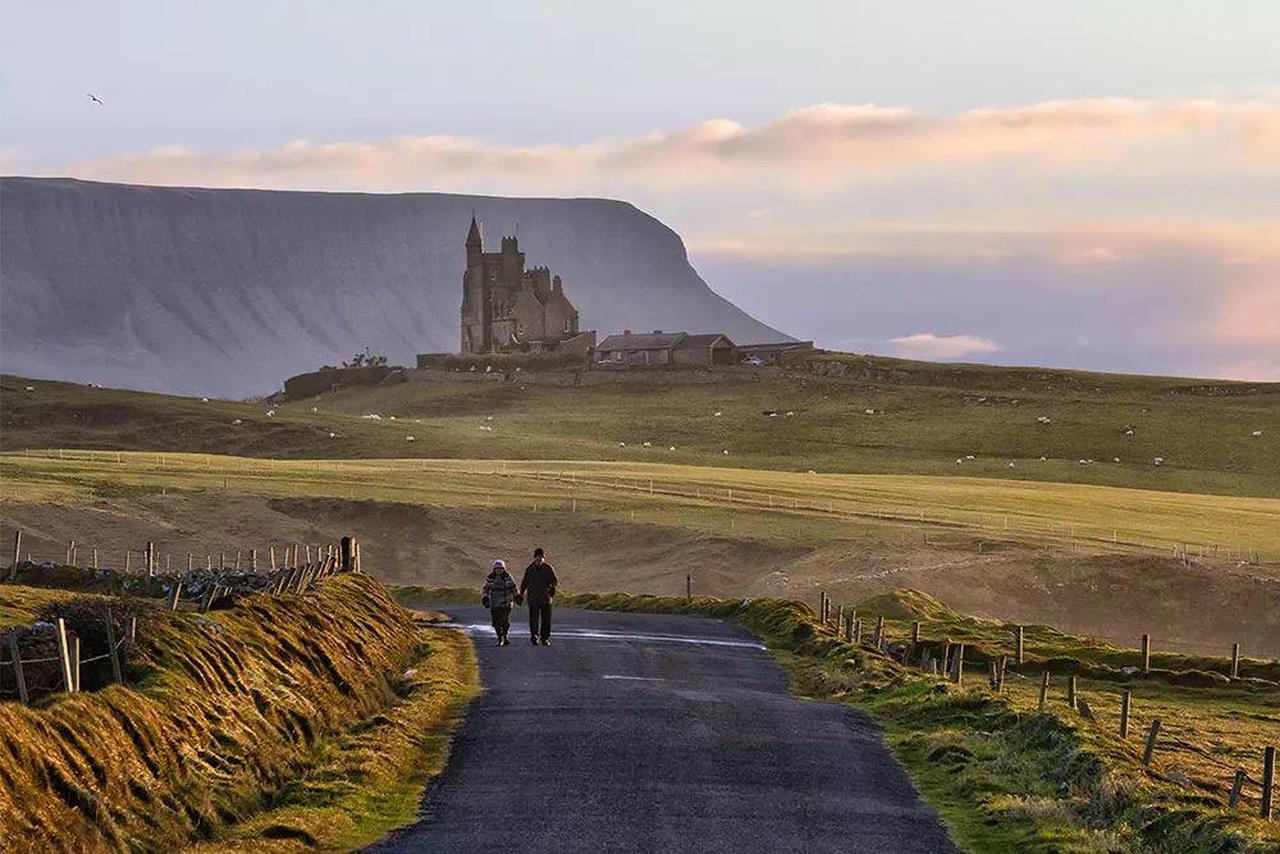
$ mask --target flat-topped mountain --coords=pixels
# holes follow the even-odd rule
[[[0,363],[6,372],[177,393],[241,396],[275,390],[283,377],[343,359],[367,346],[397,362],[411,362],[415,352],[457,351],[467,228],[473,210],[491,238],[516,233],[531,264],[548,265],[560,274],[586,329],[663,328],[723,331],[740,343],[783,340],[788,337],[751,317],[711,290],[690,264],[678,234],[626,202],[595,199],[518,199],[433,193],[371,194],[147,187],[62,179],[12,177],[0,179]]]

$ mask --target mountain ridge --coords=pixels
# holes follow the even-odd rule
[[[466,227],[473,209],[485,224],[487,245],[517,231],[530,265],[547,265],[560,276],[586,327],[605,333],[624,328],[683,328],[722,331],[738,342],[789,340],[712,291],[691,266],[681,238],[662,222],[625,201],[605,199],[514,198],[443,193],[388,193],[163,187],[50,178],[6,177],[0,179],[0,362],[6,372],[176,393],[242,396],[273,390],[283,377],[345,358],[367,346],[397,362],[410,362],[416,352],[456,350]]]

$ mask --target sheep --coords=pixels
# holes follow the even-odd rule
[[[30,393],[35,391],[35,388],[32,386],[25,386],[25,391]]]
[[[389,416],[389,420],[393,421],[397,420],[396,417],[397,416],[391,415],[393,416]]]
[[[416,438],[414,436],[410,435],[406,437],[406,441],[412,443],[412,442],[416,442]]]
[[[1008,464],[1009,469],[1010,468],[1016,468],[1016,466],[1014,462],[1010,461]]]
[[[621,441],[618,443],[619,447],[626,447],[626,443],[625,441]]]
[[[729,450],[727,449],[726,449],[722,451],[722,455],[726,456],[730,454]]]
[[[1264,431],[1260,429],[1259,430],[1255,430],[1251,432],[1250,436],[1256,438],[1262,436]]]
[[[713,416],[716,417],[721,417],[723,413],[722,412],[721,410],[718,410],[714,412]]]
[[[668,449],[669,451],[674,452],[676,449],[676,447],[674,446],[670,446]]]
[[[318,412],[318,407],[312,406],[311,411],[313,414]]]
[[[275,413],[276,414],[274,409],[270,409],[265,413],[268,418],[274,417]]]
[[[971,454],[967,455],[966,455],[965,459],[968,460],[974,460],[975,456]]]
[[[1118,457],[1113,457],[1113,463],[1119,464],[1122,460]]]
[[[962,458],[958,458],[954,461],[957,465],[961,465],[964,461]]]
[[[789,410],[785,413],[786,417],[793,417],[795,413],[794,412],[794,411]]]
[[[337,434],[333,432],[329,432],[329,437],[331,440],[336,438]]]
[[[495,419],[493,415],[487,415],[485,419],[486,421],[491,422]]]
[[[1051,420],[1049,416],[1043,415],[1037,417],[1037,422],[1041,424],[1050,424]]]
[[[369,420],[376,421],[381,420],[381,416],[377,414],[372,413],[368,413],[361,416],[361,420]]]
[[[202,403],[207,403],[209,402],[209,398],[207,397],[202,397],[201,400]]]
[[[642,446],[647,448],[652,447],[652,443],[649,441],[645,441]]]
[[[233,425],[241,425],[243,422],[243,420],[238,418],[233,420]]]
[[[1158,467],[1162,466],[1164,462],[1164,457],[1155,457],[1152,462],[1153,466]]]
[[[874,415],[877,411],[873,408],[864,408],[864,414],[870,415]]]

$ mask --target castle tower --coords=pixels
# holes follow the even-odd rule
[[[480,227],[473,212],[466,241],[468,268],[478,266],[481,262],[483,251],[483,241]]]

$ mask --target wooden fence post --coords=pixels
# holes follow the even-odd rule
[[[961,642],[956,647],[954,667],[954,682],[959,686],[963,686],[964,670],[964,661],[965,643]]]
[[[109,612],[106,618],[106,635],[108,644],[108,648],[113,674],[113,678],[116,683],[123,684],[123,678],[121,665],[115,635],[114,624]]]
[[[1015,664],[1021,666],[1024,662],[1024,627],[1020,625],[1016,630],[1015,660]]]
[[[275,572],[277,568],[276,563],[276,558],[274,545],[269,545],[269,560],[271,572]]]
[[[1150,671],[1150,663],[1151,639],[1149,634],[1142,634],[1141,645],[1142,672],[1146,673]]]
[[[20,702],[24,705],[29,705],[29,699],[19,648],[16,630],[9,632],[10,648]]]
[[[1040,684],[1038,708],[1042,714],[1045,709],[1050,679],[1049,671],[1047,669],[1042,672],[1041,686]]]
[[[844,632],[844,639],[846,643],[851,643],[854,639],[855,626],[857,621],[856,610],[851,610],[846,620]]]
[[[257,549],[253,547],[250,551],[250,568],[252,572],[257,573],[258,566]]]
[[[169,595],[169,610],[173,611],[177,610],[180,597],[182,584],[180,580],[175,579]]]
[[[1122,695],[1120,718],[1119,733],[1121,739],[1126,739],[1129,731],[1129,726],[1131,706],[1131,690],[1125,690]]]
[[[193,563],[194,557],[192,553],[187,553],[187,573],[190,574],[193,570]]]
[[[1161,720],[1157,718],[1152,721],[1147,737],[1142,762],[1144,766],[1150,765],[1155,749],[1161,725]]]
[[[996,682],[996,693],[1002,693],[1007,663],[1007,656],[1001,655],[999,659]]]
[[[234,567],[238,572],[241,568],[242,550],[237,548],[236,553],[235,562]]]
[[[1262,783],[1262,792],[1260,810],[1260,815],[1263,820],[1268,821],[1272,818],[1272,811],[1276,756],[1276,746],[1267,746],[1264,751],[1264,761]]]
[[[69,541],[66,554],[66,566],[75,566],[76,550],[76,543],[74,539],[70,540]]]
[[[842,629],[844,618],[844,607],[842,603],[836,607],[835,630],[838,637]]]
[[[1230,676],[1233,679],[1238,678],[1239,668],[1240,647],[1239,643],[1233,643],[1232,648]]]
[[[1069,677],[1067,699],[1068,703],[1073,710],[1077,707],[1077,676],[1073,674]]]
[[[353,568],[353,538],[350,536],[343,536],[339,543],[339,548],[341,561],[341,567],[344,572],[350,572]]]
[[[125,572],[128,573],[132,570],[130,568],[131,556],[131,550],[126,549]]]
[[[220,552],[219,563],[218,568],[220,572],[226,568],[226,552]]]
[[[55,620],[55,632],[59,655],[61,680],[66,691],[74,691],[74,684],[71,666],[70,652],[64,619],[60,617]]]
[[[692,595],[691,588],[692,580],[691,582],[692,577],[691,574],[686,574],[686,600],[691,602]]]
[[[20,557],[22,538],[22,530],[16,530],[14,535],[13,556],[10,568],[9,579],[12,581],[16,580]]]
[[[92,551],[92,562],[91,566],[95,569],[99,568],[98,548],[97,550],[96,546]]]
[[[1233,781],[1228,800],[1228,808],[1234,808],[1238,806],[1240,795],[1246,775],[1243,769],[1236,769],[1234,776]]]
[[[354,547],[355,551],[354,558],[354,571],[358,573],[362,573],[362,553],[360,543],[355,540]]]
[[[78,635],[73,635],[69,637],[71,657],[73,692],[80,692],[81,680],[81,641]]]
[[[154,542],[148,541],[146,545],[146,571],[148,577],[153,577],[155,573],[155,547]]]
[[[917,620],[912,622],[911,637],[911,650],[913,653],[918,646],[920,641],[920,637],[921,621]]]

